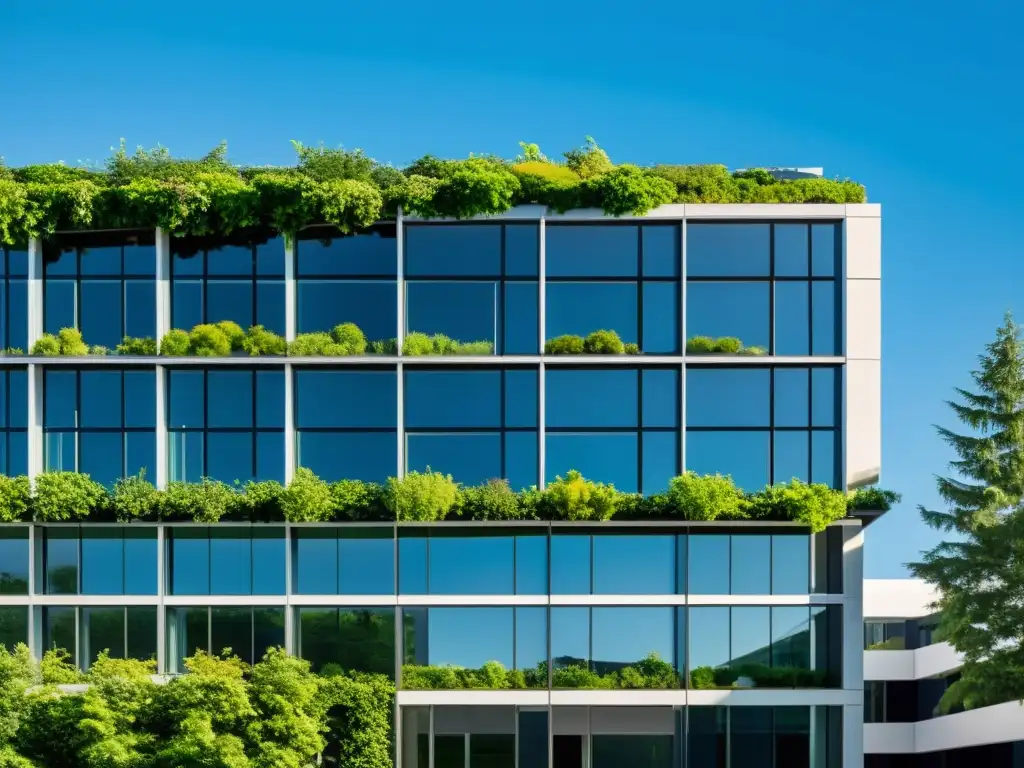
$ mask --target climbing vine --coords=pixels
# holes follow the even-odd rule
[[[816,179],[778,180],[765,171],[730,172],[720,165],[643,167],[612,163],[606,152],[590,138],[583,147],[565,152],[563,161],[548,160],[534,144],[522,144],[525,154],[512,162],[491,156],[473,156],[459,161],[427,156],[401,169],[375,162],[361,151],[306,146],[293,141],[298,157],[295,167],[245,167],[230,163],[225,143],[198,160],[174,158],[165,148],[128,153],[124,143],[101,168],[82,168],[56,164],[0,169],[0,245],[21,246],[31,237],[45,237],[59,231],[89,229],[164,229],[175,235],[224,236],[257,226],[291,234],[309,224],[328,223],[346,232],[366,227],[403,209],[418,216],[465,218],[481,214],[498,214],[518,204],[537,203],[558,211],[593,206],[613,215],[640,214],[660,205],[675,202],[715,202],[856,203],[865,201],[865,188],[851,181]]]

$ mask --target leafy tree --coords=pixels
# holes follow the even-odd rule
[[[937,478],[938,493],[948,506],[946,512],[919,508],[925,523],[950,536],[909,566],[913,573],[939,589],[940,632],[965,657],[960,679],[948,689],[939,706],[946,711],[956,704],[973,707],[1024,698],[1024,615],[1019,608],[1019,598],[1024,586],[1024,359],[1020,329],[1009,314],[972,373],[974,389],[955,389],[960,401],[947,404],[968,430],[964,435],[939,426],[938,433],[958,457],[950,463],[955,475]]]

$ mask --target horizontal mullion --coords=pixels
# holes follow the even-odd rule
[[[723,426],[719,427],[705,426],[692,426],[688,425],[685,431],[692,432],[749,432],[753,431],[768,432],[804,432],[809,431],[828,432],[835,431],[839,428],[835,426],[737,426]]]
[[[342,427],[320,426],[311,427],[309,426],[295,427],[296,432],[342,433],[397,433],[397,427],[354,427],[348,426]]]
[[[365,275],[361,274],[335,274],[316,273],[312,274],[297,274],[294,280],[336,281],[359,282],[367,281],[390,282],[396,282],[398,277],[394,274],[369,274]]]
[[[82,427],[84,426],[71,427],[44,426],[43,431],[48,434],[60,433],[64,434],[71,433],[140,433],[153,432],[156,426],[141,427],[133,426],[128,426]]]
[[[658,276],[646,277],[628,275],[624,276],[556,276],[547,275],[544,283],[643,283],[647,282],[668,283],[680,283],[679,276],[673,277]]]
[[[513,432],[526,433],[538,431],[538,427],[512,427],[490,426],[470,426],[410,427],[406,426],[405,434],[430,434],[434,435],[455,434],[500,434],[506,432]]]
[[[735,276],[731,275],[715,276],[688,276],[686,282],[799,282],[836,282],[837,278],[830,276],[793,276],[787,275],[765,276]]]
[[[600,433],[623,433],[646,432],[665,432],[669,433],[678,431],[681,427],[677,426],[667,427],[662,426],[654,427],[643,427],[637,426],[621,427],[598,427],[594,426],[580,427],[559,427],[545,426],[545,430],[546,434]]]
[[[177,433],[272,433],[284,434],[285,429],[282,427],[176,427],[168,426],[166,431]]]

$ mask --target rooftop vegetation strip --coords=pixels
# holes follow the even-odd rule
[[[779,181],[764,169],[729,172],[723,165],[616,165],[590,137],[584,146],[565,152],[560,160],[548,159],[535,144],[521,144],[522,154],[510,160],[485,154],[452,161],[427,155],[401,168],[375,161],[362,151],[307,146],[293,142],[298,157],[294,167],[240,166],[229,161],[225,143],[198,160],[173,158],[165,148],[127,153],[124,143],[102,166],[72,166],[61,163],[0,169],[0,244],[16,245],[60,231],[97,229],[153,229],[159,227],[175,235],[224,236],[250,228],[269,228],[290,235],[311,224],[331,224],[348,233],[394,216],[399,208],[420,217],[465,219],[476,215],[499,214],[519,204],[540,204],[556,211],[597,207],[612,215],[641,214],[667,203],[863,203],[866,199],[865,187],[852,181],[817,178]]]
[[[687,473],[671,479],[667,492],[649,496],[619,492],[611,485],[593,482],[573,470],[541,490],[532,488],[516,492],[502,479],[467,488],[454,482],[451,476],[436,472],[410,472],[403,478],[389,478],[384,485],[349,479],[327,484],[307,468],[299,468],[287,487],[273,481],[248,482],[234,487],[208,478],[197,483],[171,482],[166,490],[156,489],[143,475],[121,479],[110,491],[81,472],[53,472],[38,474],[33,485],[26,476],[0,476],[0,522],[132,521],[137,520],[193,521],[203,523],[231,520],[310,522],[355,521],[396,521],[403,522],[539,520],[543,521],[668,520],[711,521],[717,520],[794,521],[818,532],[854,510],[887,510],[900,499],[897,494],[870,487],[849,495],[820,484],[808,484],[795,480],[753,493],[742,492],[728,476]]]

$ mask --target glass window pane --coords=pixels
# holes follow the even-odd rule
[[[253,638],[254,660],[258,663],[270,648],[285,648],[285,607],[257,607],[252,609],[253,619]]]
[[[75,315],[76,299],[76,283],[72,280],[54,280],[46,279],[44,286],[44,300],[45,304],[44,325],[44,332],[55,334],[62,328],[69,327],[76,327]]]
[[[78,531],[74,529],[49,528],[44,530],[45,544],[46,594],[79,594],[78,566],[79,562],[79,544]]]
[[[122,284],[120,280],[82,280],[80,286],[79,326],[87,344],[104,346],[112,350],[121,340],[124,334],[122,327],[123,313],[123,303]]]
[[[840,326],[837,320],[837,287],[835,283],[828,281],[817,281],[812,284],[812,295],[811,299],[813,310],[811,318],[812,334],[811,355],[836,355],[841,354],[841,347],[838,330]]]
[[[88,474],[92,479],[109,488],[124,475],[124,461],[123,452],[124,432],[81,432],[78,437],[80,446],[79,471]]]
[[[836,273],[837,254],[839,250],[839,224],[811,224],[812,269],[813,275],[819,277],[833,277]]]
[[[704,431],[686,431],[686,461],[688,469],[699,474],[721,474],[730,476],[739,488],[751,492],[763,489],[769,482],[770,444],[770,431],[732,431],[726,432]]]
[[[807,355],[810,350],[810,322],[809,289],[808,282],[777,282],[775,286],[775,342],[774,353],[778,355]]]
[[[111,658],[125,658],[126,646],[125,608],[121,607],[96,608],[82,608],[80,634],[83,647],[82,660],[86,665],[91,665],[102,651],[108,651]]]
[[[185,608],[173,607],[168,609],[166,633],[167,637],[169,673],[176,674],[185,672],[183,661],[194,654],[197,650],[209,651],[210,640],[209,633],[209,608]]]
[[[253,663],[252,608],[230,606],[232,607],[212,607],[211,612],[210,625],[211,637],[210,648],[213,653],[233,654],[238,656],[247,663]]]
[[[595,669],[599,674],[615,671],[626,665],[634,665],[654,653],[663,661],[674,663],[675,632],[674,609],[670,607],[593,607],[592,612],[592,656]],[[628,627],[630,631],[622,631]]]
[[[534,673],[527,677],[527,687],[547,687],[547,650],[548,640],[547,607],[516,607],[515,612],[515,668]]]
[[[726,224],[712,223],[689,223],[686,230],[687,242],[687,275],[695,276],[768,276],[770,268],[770,225],[759,223]]]
[[[569,471],[575,469],[588,479],[593,481],[613,484],[617,490],[628,493],[638,492],[638,437],[636,433],[546,433],[546,482],[551,483],[559,476],[564,478]]]
[[[687,561],[688,583],[688,591],[693,594],[730,594],[730,568],[729,564],[730,548],[730,536],[721,534],[690,534],[688,538],[689,545]]]
[[[135,337],[144,337],[155,338],[156,330],[156,297],[155,280],[126,280],[124,284],[125,298],[125,321],[124,334]],[[91,337],[87,337],[91,341]]]
[[[23,595],[28,594],[29,548],[27,529],[12,529],[0,531],[0,594],[7,595]],[[4,639],[0,638],[0,644]]]
[[[498,302],[499,282],[449,282],[406,282],[407,329],[431,335],[442,334],[461,342],[486,341],[494,345],[498,337]]]
[[[770,422],[770,405],[771,397],[769,369],[687,368],[686,376],[687,426],[696,427],[768,427]]]
[[[606,277],[621,276],[625,277],[636,276],[638,269],[638,227],[631,225],[555,225],[546,227],[546,272],[549,277],[601,276]]]
[[[256,255],[257,275],[283,275],[285,271],[285,264],[286,256],[285,249],[286,245],[284,237],[279,236],[271,239],[268,242],[256,245]]]
[[[551,594],[591,594],[591,537],[587,535],[563,534],[554,533],[551,538]]]
[[[536,535],[519,535],[515,537],[515,593],[522,595],[548,595],[548,555],[547,536],[542,534]]]
[[[284,428],[284,372],[279,370],[256,371],[256,426],[267,428]]]
[[[770,337],[770,282],[698,282],[690,281],[687,285],[686,308],[687,335],[689,340],[697,336],[738,338],[746,347],[758,346],[768,350]]]
[[[397,245],[395,224],[375,227],[368,231],[343,236],[331,227],[317,227],[303,230],[296,244],[298,275],[395,275],[397,264]]]
[[[731,535],[731,594],[768,594],[770,590],[771,537],[763,535]]]
[[[186,244],[177,239],[171,239],[172,257],[172,275],[176,277],[180,275],[202,275],[205,268],[206,258],[205,251],[192,252],[192,248],[187,248]]]
[[[285,593],[285,541],[283,528],[257,528],[253,527],[252,532],[252,595],[281,595]]]
[[[369,482],[383,482],[390,476],[395,476],[397,472],[397,438],[395,432],[348,432],[340,433],[303,431],[298,434],[297,462],[299,466],[308,467],[323,480],[333,482],[342,479],[357,479]]]
[[[210,594],[210,553],[209,530],[205,527],[192,528],[186,527],[174,527],[169,530],[170,537],[170,562],[169,566],[171,594],[178,595],[203,595]]]
[[[507,669],[514,668],[513,649],[514,644],[513,611],[510,607],[445,607],[428,609],[429,621],[425,638],[418,630],[413,633],[413,645],[427,640],[428,663],[432,665],[451,665],[472,669],[480,668],[489,661],[497,661]]]
[[[251,557],[252,551],[251,531],[241,528],[229,527],[222,530],[211,529],[209,541],[210,561],[210,593],[220,595],[246,595],[252,593],[252,584],[253,566]]]
[[[537,354],[539,346],[539,297],[538,282],[509,282],[504,285],[505,298],[504,341],[503,354]]]
[[[77,426],[77,374],[73,371],[57,371],[50,369],[45,371],[45,413],[44,426],[50,428],[68,428]]]
[[[297,333],[304,333],[329,330],[340,323],[353,322],[362,329],[368,340],[397,338],[397,289],[394,281],[326,280],[299,279],[297,283]]]
[[[815,483],[822,483],[832,487],[838,487],[839,481],[837,477],[837,445],[836,432],[816,430],[811,433],[811,481]]]
[[[293,547],[295,567],[295,591],[299,594],[338,594],[338,542],[337,529],[300,528],[294,530]]]
[[[679,405],[678,370],[647,369],[642,371],[643,382],[642,425],[646,427],[675,427],[679,425]]]
[[[150,430],[139,432],[129,432],[125,434],[125,476],[137,476],[140,472],[145,471],[146,477],[152,481],[156,479],[156,460],[155,456],[156,446],[155,431]]]
[[[550,282],[545,285],[546,303],[545,338],[550,339],[566,334],[574,334],[584,337],[597,330],[614,330],[624,342],[639,343],[637,324],[637,282]]]
[[[76,432],[54,432],[48,431],[44,434],[45,440],[45,471],[78,471],[76,451],[77,447]]]
[[[538,433],[534,431],[522,432],[506,432],[504,436],[505,458],[504,475],[512,489],[517,490],[537,486],[539,482]]]
[[[427,563],[428,541],[426,533],[406,534],[399,538],[399,594],[427,594]]]
[[[230,484],[241,483],[254,479],[253,432],[208,432],[207,437],[207,448],[206,467],[204,476]]]
[[[505,427],[536,427],[538,414],[538,372],[534,369],[524,370],[513,369],[505,371]]]
[[[811,416],[812,426],[821,427],[831,427],[837,425],[837,413],[839,409],[838,396],[840,373],[838,368],[812,368],[811,373],[811,391],[812,405]]]
[[[669,535],[597,535],[593,536],[594,594],[674,594],[676,582],[675,559],[676,538]]]
[[[170,432],[168,436],[169,448],[169,480],[176,481],[198,482],[205,474],[203,444],[204,435],[200,432]]]
[[[143,427],[154,428],[156,416],[155,385],[155,371],[124,371],[124,399],[125,427]]]
[[[638,418],[638,371],[634,369],[610,369],[600,370],[562,369],[548,368],[545,375],[546,391],[546,423],[549,428],[566,427],[636,427]]]
[[[27,427],[27,370],[11,370],[9,374],[9,404],[10,410],[7,421],[10,427]]]
[[[301,370],[296,372],[296,427],[300,429],[307,427],[394,427],[397,420],[396,406],[397,390],[396,375],[394,371],[323,371]],[[357,402],[360,407],[354,408],[350,405]]]
[[[126,619],[127,641],[126,652],[128,657],[140,660],[148,660],[155,659],[157,654],[157,606],[128,606],[126,610]]]
[[[76,608],[70,607],[46,607],[42,609],[43,619],[43,650],[62,649],[69,651],[72,664],[77,664],[78,658],[76,643]]]
[[[81,248],[80,257],[80,274],[109,275],[120,275],[122,271],[122,246],[115,246]]]
[[[443,225],[432,224],[406,226],[405,233],[406,274],[411,277],[436,275],[441,276],[449,275],[496,276],[501,273],[501,249],[502,227],[496,224],[463,224]]]
[[[643,338],[641,342],[642,352],[649,354],[675,354],[679,352],[679,338],[680,318],[678,302],[679,292],[678,282],[645,282],[643,286]]]
[[[210,280],[205,283],[206,297],[206,310],[205,317],[208,322],[220,322],[228,319],[238,324],[243,328],[247,328],[254,323],[253,296],[254,287],[252,281]]]
[[[28,325],[28,305],[27,282],[23,280],[10,280],[6,299],[8,312],[7,329],[7,345],[27,351]]]
[[[590,669],[590,609],[585,607],[554,607],[550,609],[551,621],[551,665],[554,671],[572,666]],[[553,687],[560,688],[557,671],[553,680]]]
[[[719,668],[729,663],[730,611],[728,607],[701,607],[689,607],[689,667],[691,671],[704,667]]]
[[[509,276],[537,277],[539,269],[539,227],[535,224],[510,224],[505,226],[505,273]]]
[[[434,536],[429,541],[428,576],[430,593],[440,595],[474,594],[487,595],[509,595],[514,593],[514,540],[512,536],[464,536],[454,537]]]
[[[501,370],[485,370],[481,371],[407,371],[405,375],[405,415],[407,428],[494,427],[501,426]]]
[[[147,528],[135,529],[125,528],[123,532],[124,572],[124,594],[139,595],[155,595],[157,591],[157,541],[155,528]]]
[[[808,483],[810,474],[809,447],[809,436],[807,432],[801,431],[787,431],[783,432],[775,432],[773,436],[773,444],[774,452],[773,483],[787,483],[795,479]]]
[[[771,631],[770,608],[759,606],[732,607],[731,648],[730,666],[735,669],[750,665],[770,665]]]
[[[669,481],[680,473],[679,458],[680,437],[678,431],[670,432],[643,432],[641,436],[643,453],[642,458],[642,486],[640,490],[646,495],[664,492],[668,487]]]
[[[407,471],[425,472],[429,470],[451,475],[456,482],[466,485],[478,485],[490,480],[502,477],[501,459],[502,443],[501,433],[483,433],[430,434],[416,433],[407,435]]]
[[[207,427],[215,428],[252,427],[254,419],[253,371],[211,370],[207,374]]]
[[[283,281],[259,280],[256,285],[256,313],[255,322],[273,332],[283,336],[286,332],[285,313],[285,285]]]
[[[304,608],[299,608],[299,656],[311,662],[314,671],[319,672],[326,663],[337,664],[343,669],[382,674],[394,680],[395,652],[395,611],[390,608],[365,609],[359,608]]]
[[[124,554],[122,530],[114,528],[101,528],[93,530],[84,527],[81,532],[81,576],[82,594],[91,595],[113,595],[124,594],[125,583]]]
[[[26,475],[28,471],[27,463],[28,459],[27,437],[24,432],[12,432],[7,435],[7,453],[6,462],[7,474],[11,476]]]
[[[680,233],[678,225],[643,225],[642,229],[643,273],[645,277],[678,277],[680,261]]]
[[[774,426],[779,427],[807,427],[810,410],[810,376],[807,368],[776,368],[774,372],[775,382],[774,401]]]
[[[118,371],[81,371],[80,376],[81,418],[80,427],[122,427],[122,373]]]
[[[208,275],[227,276],[248,276],[253,274],[254,268],[254,259],[253,248],[248,245],[224,245],[219,247],[208,249],[206,256]]]
[[[204,408],[205,400],[203,371],[185,370],[170,370],[169,375],[169,409],[168,428],[176,428],[201,427],[205,426]]]
[[[805,224],[787,224],[775,223],[774,228],[774,264],[775,274],[781,276],[806,277],[809,273],[809,226]]]
[[[376,595],[392,595],[395,591],[395,541],[390,528],[372,528],[339,532],[338,547],[338,581],[340,594]]]
[[[807,594],[809,590],[810,570],[810,544],[809,537],[805,535],[772,535],[772,594]]]
[[[187,330],[204,321],[203,308],[203,282],[196,280],[173,280],[172,285],[172,327]]]

